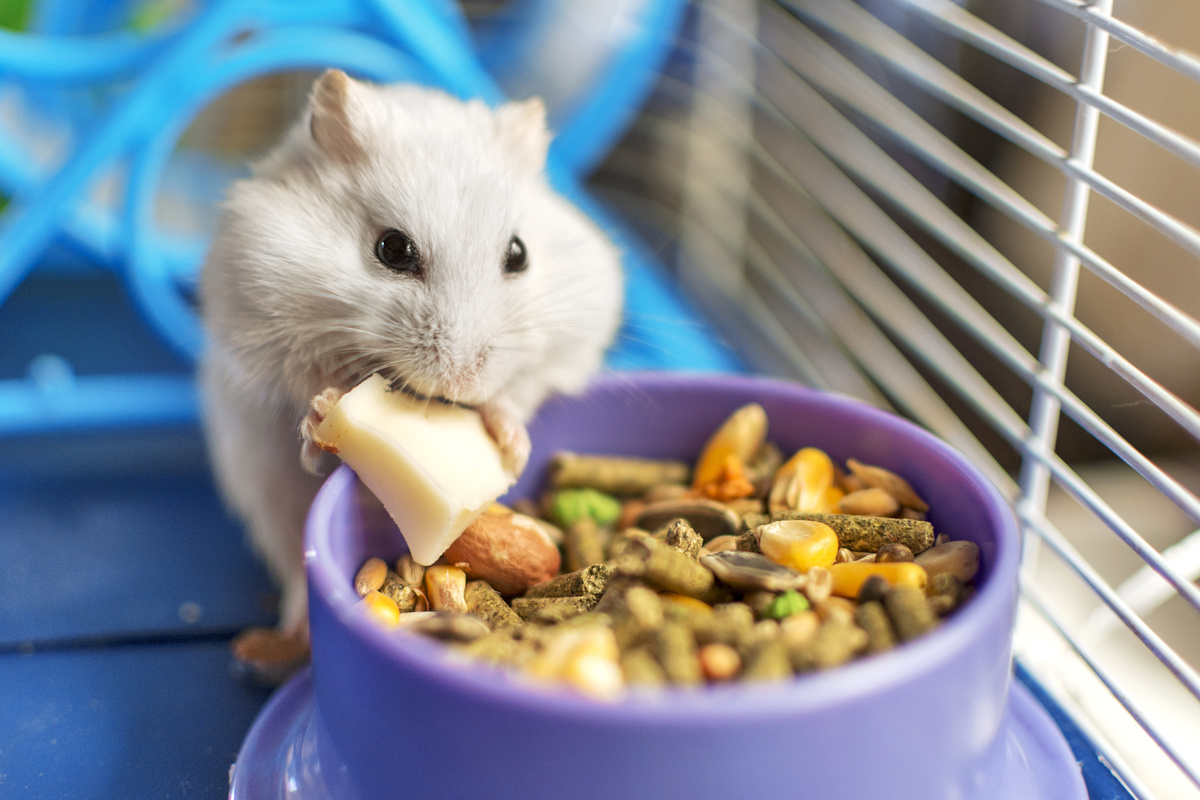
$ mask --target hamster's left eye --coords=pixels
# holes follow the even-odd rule
[[[528,261],[526,249],[522,240],[518,236],[513,236],[509,243],[506,253],[504,268],[504,272],[509,274],[522,272],[528,267]]]

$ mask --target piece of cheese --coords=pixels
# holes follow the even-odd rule
[[[477,411],[430,400],[422,400],[389,388],[386,380],[376,373],[339,399],[316,429],[317,443],[345,461],[381,502],[397,524],[415,561],[425,566],[434,563],[458,536],[516,481],[514,476],[504,468],[500,451],[487,432]]]

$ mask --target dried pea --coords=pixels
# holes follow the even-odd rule
[[[621,513],[621,503],[613,496],[591,488],[573,488],[560,490],[554,493],[550,503],[550,512],[557,524],[566,528],[584,518],[588,518],[602,526],[610,525],[616,522]]]
[[[806,597],[796,590],[788,590],[775,597],[762,615],[768,618],[778,620],[809,610],[810,605]]]

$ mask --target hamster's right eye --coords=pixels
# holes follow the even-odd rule
[[[412,240],[403,232],[393,229],[388,229],[381,234],[376,243],[375,252],[378,259],[383,265],[399,273],[412,274],[419,274],[422,268],[420,254]]]

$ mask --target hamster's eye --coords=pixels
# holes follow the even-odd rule
[[[522,272],[528,267],[528,260],[525,245],[519,237],[513,236],[510,240],[506,254],[504,268],[504,272],[509,274]]]
[[[378,259],[383,265],[399,273],[419,273],[422,267],[419,252],[411,239],[403,232],[393,229],[388,229],[381,234],[376,243],[375,252]]]

